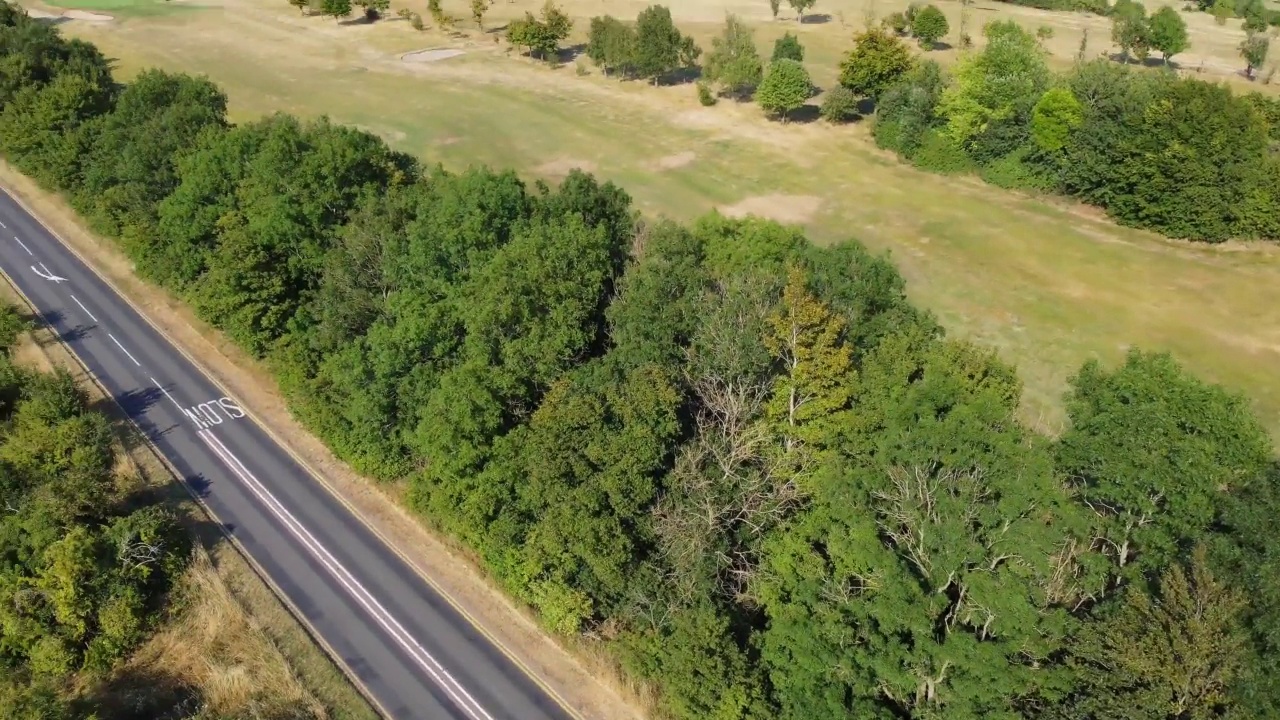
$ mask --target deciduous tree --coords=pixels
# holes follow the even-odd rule
[[[341,18],[349,16],[352,12],[352,4],[351,0],[321,0],[320,6],[322,14],[328,16],[336,18]]]
[[[780,60],[771,64],[756,94],[756,101],[769,115],[779,117],[786,122],[790,113],[802,107],[812,92],[812,82],[803,64],[793,60]]]
[[[816,4],[817,0],[787,0],[788,4],[797,14],[797,21],[804,24],[806,13]]]
[[[929,4],[917,12],[911,22],[911,32],[918,40],[922,48],[931,49],[949,32],[949,24],[945,14],[933,4]]]
[[[547,0],[538,18],[526,11],[525,18],[511,22],[507,31],[508,40],[516,45],[528,48],[530,54],[545,60],[553,60],[559,48],[560,42],[569,35],[572,28],[572,19],[552,0]]]
[[[797,36],[796,36],[789,31],[775,41],[773,52],[771,58],[771,62],[783,59],[790,59],[803,62],[804,58],[804,48]]]
[[[1168,65],[1171,58],[1187,49],[1189,45],[1185,20],[1172,6],[1164,6],[1150,17],[1149,23],[1150,43],[1153,48],[1161,52],[1165,64]]]
[[[762,82],[763,66],[756,47],[753,31],[735,15],[730,14],[726,17],[725,26],[720,37],[713,38],[711,51],[706,57],[703,68],[703,76],[710,82],[718,84],[724,93],[736,96],[747,96]]]
[[[1239,47],[1240,56],[1246,61],[1246,74],[1249,79],[1254,79],[1255,71],[1263,66],[1269,53],[1271,39],[1268,34],[1255,32],[1248,35],[1241,43]]]
[[[880,95],[912,67],[913,59],[909,50],[901,40],[880,28],[870,28],[854,36],[855,46],[841,62],[839,84],[862,96],[878,100]]]
[[[654,4],[641,12],[637,18],[636,27],[636,45],[634,65],[637,76],[650,79],[655,85],[663,77],[681,68],[693,66],[701,52],[690,36],[684,35],[675,26],[668,8]]]

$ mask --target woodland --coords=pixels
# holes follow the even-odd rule
[[[712,214],[688,224],[639,216],[624,189],[575,171],[555,188],[486,167],[451,173],[390,149],[378,136],[323,120],[303,121],[281,113],[234,126],[226,118],[227,97],[208,80],[150,69],[121,84],[98,49],[4,4],[0,17],[0,155],[69,201],[96,231],[117,241],[144,277],[185,299],[198,315],[269,366],[297,417],[358,471],[400,485],[422,521],[470,549],[498,586],[536,612],[547,631],[603,648],[636,683],[654,689],[658,716],[684,720],[966,718],[1169,720],[1280,717],[1280,477],[1272,444],[1242,396],[1193,377],[1171,355],[1134,349],[1115,367],[1089,361],[1071,375],[1066,425],[1052,436],[1019,420],[1019,374],[990,349],[946,337],[934,316],[912,305],[896,267],[855,240],[817,247],[797,228]],[[1,604],[0,660],[8,677],[94,663],[112,639],[99,602],[92,616],[60,598],[111,597],[109,575],[31,581],[52,587],[46,615],[72,625],[47,646]],[[1157,95],[1201,128],[1189,140],[1243,127],[1265,142],[1250,105],[1204,83],[1141,79],[1122,68],[1080,68],[1082,122],[1107,128],[1105,112]],[[73,411],[4,380],[0,470],[6,501],[36,467],[49,493],[84,471],[24,448],[57,442],[73,460],[99,446],[56,433],[27,439],[23,418],[49,429]],[[1223,228],[1210,177],[1193,192],[1167,185],[1166,159],[1135,152],[1115,172],[1145,179],[1184,207],[1136,205],[1139,216],[1212,236]],[[898,148],[911,136],[932,148],[930,116],[936,86],[925,63],[876,92]],[[53,548],[106,535],[20,529],[4,516],[2,588],[62,564]],[[1276,198],[1262,193],[1236,223],[1276,222]],[[83,522],[113,529],[102,503],[79,500]],[[1070,140],[1080,157],[1109,158],[1102,137]],[[950,107],[1000,109],[1001,97],[983,94]],[[144,605],[151,585],[121,580]]]
[[[117,461],[109,419],[92,406],[68,372],[41,373],[16,365],[10,353],[27,324],[13,307],[0,307],[0,498],[5,504],[0,520],[0,716],[10,720],[55,720],[96,717],[95,699],[116,679],[113,674],[160,620],[177,610],[169,593],[190,558],[190,539],[156,492],[133,486],[115,470]],[[85,686],[80,692],[67,692],[73,680]]]

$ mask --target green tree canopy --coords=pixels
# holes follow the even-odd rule
[[[917,11],[911,21],[911,32],[918,40],[922,48],[931,49],[949,32],[949,24],[945,14],[933,4],[929,4]]]
[[[738,16],[729,13],[726,18],[721,36],[712,39],[712,51],[706,56],[703,67],[703,75],[707,81],[717,84],[728,94],[740,96],[750,94],[761,81],[763,73],[763,66],[755,44],[754,33]]]
[[[900,39],[880,28],[872,28],[854,36],[855,46],[841,62],[839,84],[860,95],[876,100],[912,67],[914,61],[908,48]]]
[[[655,85],[663,77],[681,68],[693,66],[701,52],[690,36],[683,35],[674,24],[669,8],[659,5],[653,5],[640,12],[636,22],[636,42],[634,60],[636,76],[650,79]]]
[[[790,59],[803,62],[805,53],[804,48],[798,37],[788,31],[776,40],[771,58],[771,62],[783,59]]]
[[[1161,52],[1166,66],[1172,57],[1186,50],[1189,46],[1186,24],[1180,13],[1170,6],[1164,6],[1151,16],[1148,24],[1149,28],[1149,40],[1152,48]]]

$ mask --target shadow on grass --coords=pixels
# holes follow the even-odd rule
[[[825,24],[830,23],[833,19],[832,15],[823,13],[803,15],[799,19],[800,24]]]

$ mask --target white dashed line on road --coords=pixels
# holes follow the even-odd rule
[[[88,315],[93,322],[97,323],[99,321],[97,319],[87,307],[73,295],[70,296],[76,304]]]
[[[109,333],[107,334],[123,352],[134,362],[136,366],[141,367],[141,363],[137,361],[127,349],[115,338],[113,334]]]

